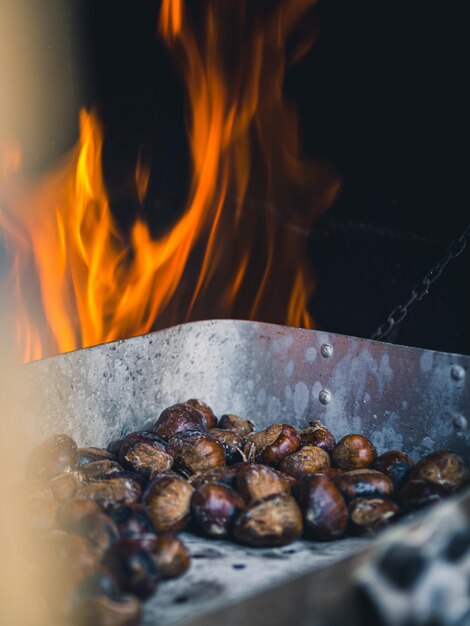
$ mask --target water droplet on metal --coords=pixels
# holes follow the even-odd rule
[[[458,414],[454,416],[453,421],[453,425],[455,430],[459,432],[465,431],[468,430],[468,422],[464,415]]]
[[[451,375],[454,380],[462,380],[465,376],[465,372],[464,368],[459,365],[453,365],[451,369]]]
[[[322,345],[320,350],[321,354],[324,358],[330,358],[333,354],[333,348],[331,344],[326,343]]]
[[[331,393],[330,391],[326,389],[322,389],[319,394],[319,399],[321,403],[325,405],[329,403],[330,402],[332,398]]]

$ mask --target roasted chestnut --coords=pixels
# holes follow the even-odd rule
[[[124,439],[120,447],[119,457],[119,461],[123,467],[140,474],[145,477],[149,477],[151,473],[170,470],[173,464],[173,457],[168,452],[167,446],[163,445],[163,441],[158,437],[152,433],[143,433],[132,433]]]
[[[323,449],[324,450],[329,453],[332,451],[336,444],[335,438],[332,434],[323,424],[320,420],[314,420],[310,422],[311,426],[299,431],[299,437],[302,445],[313,445]]]
[[[322,475],[326,476],[336,482],[337,479],[344,474],[343,470],[338,469],[340,468],[336,468],[329,466],[331,467],[324,467],[316,472],[314,473],[317,475]]]
[[[393,484],[390,478],[378,471],[366,469],[345,472],[336,479],[335,481],[346,500],[350,501],[357,498],[378,497],[387,497],[392,495],[393,491]]]
[[[348,471],[358,469],[363,469],[371,467],[375,461],[377,454],[374,445],[364,436],[356,434],[352,434],[344,437],[340,440],[333,450],[332,455],[333,460],[336,466],[343,470]]]
[[[395,491],[399,491],[408,477],[410,470],[413,465],[412,459],[406,454],[400,451],[392,450],[384,453],[377,458],[374,468],[386,474],[392,481]]]
[[[147,507],[150,516],[157,532],[176,532],[183,529],[189,522],[191,498],[195,490],[187,481],[180,477],[164,474],[154,478],[149,484],[143,496],[143,502]]]
[[[121,538],[125,539],[139,537],[150,534],[155,534],[156,530],[148,511],[145,506],[138,504],[131,504],[116,508],[111,514],[112,519],[119,531]]]
[[[270,467],[258,464],[246,464],[237,472],[237,489],[246,502],[252,503],[277,495],[289,495],[290,488],[285,479],[277,471]]]
[[[318,540],[330,540],[340,537],[345,533],[348,522],[348,510],[344,499],[339,489],[331,479],[323,475],[313,474],[302,477],[296,485],[295,492],[304,517],[305,529],[312,538]]]
[[[80,521],[84,516],[90,513],[96,513],[101,512],[101,509],[97,502],[91,499],[75,498],[73,499],[62,503],[58,511],[58,519],[61,526],[66,530],[72,530]]]
[[[218,441],[215,437],[194,431],[186,431],[177,434],[170,439],[169,444],[172,450],[177,467],[189,475],[210,470],[225,465],[225,450],[223,444]]]
[[[245,460],[243,450],[243,438],[234,432],[233,431],[216,428],[208,430],[208,434],[216,439],[224,446],[226,463],[230,465]]]
[[[27,476],[30,478],[47,480],[64,473],[70,472],[76,468],[77,460],[77,444],[69,435],[62,434],[50,437],[36,448],[31,455],[27,468]]]
[[[71,529],[74,532],[81,535],[89,540],[98,555],[103,556],[113,543],[119,539],[119,530],[113,521],[106,515],[100,512],[92,512],[80,518]]]
[[[275,496],[268,499],[257,502],[244,509],[236,519],[233,532],[236,539],[242,543],[252,546],[281,546],[293,542],[301,536],[303,528],[301,511],[294,498],[287,496]]]
[[[250,420],[246,420],[236,415],[232,414],[224,414],[220,419],[218,423],[218,428],[231,431],[236,433],[241,437],[246,437],[247,435],[255,430],[254,423]]]
[[[207,431],[205,419],[201,412],[189,404],[176,404],[167,408],[163,411],[153,427],[153,432],[158,436],[167,441],[177,433],[189,430],[197,431],[202,433]]]
[[[211,408],[206,404],[196,399],[191,399],[187,400],[185,404],[187,404],[193,407],[199,411],[203,415],[206,427],[208,430],[217,427],[217,419]]]
[[[442,500],[451,495],[452,491],[446,486],[433,481],[415,479],[407,481],[401,490],[398,495],[398,499],[405,508],[410,509],[420,508]]]
[[[168,579],[178,577],[188,570],[191,561],[189,552],[183,542],[175,536],[171,535],[163,535],[157,538],[151,551],[159,573],[162,579]]]
[[[160,578],[155,561],[148,549],[144,547],[138,539],[121,539],[113,544],[104,557],[102,562],[113,574],[116,578],[121,589],[130,593],[134,594],[141,599],[146,599],[155,593]]]
[[[224,485],[214,483],[202,486],[193,494],[191,502],[191,510],[193,518],[206,534],[213,537],[223,537],[228,535],[235,519],[239,512],[244,508],[245,504],[241,496],[231,488]]]
[[[445,450],[439,450],[428,455],[419,461],[411,470],[409,476],[410,479],[426,480],[434,482],[454,490],[458,489],[466,483],[470,476],[468,468],[460,456],[452,452]]]
[[[228,467],[219,467],[193,475],[188,478],[188,482],[196,489],[205,484],[216,483],[220,483],[232,487],[236,487],[238,468],[239,467],[232,466]]]
[[[258,433],[251,433],[246,437],[244,451],[247,456],[248,460],[253,460],[259,463],[263,463],[275,466],[279,465],[283,458],[296,452],[300,447],[300,439],[296,429],[288,424],[278,423],[270,426]]]
[[[101,480],[113,473],[118,472],[123,470],[122,466],[115,460],[103,459],[104,460],[94,461],[89,463],[81,467],[79,471],[81,475],[86,482]]]
[[[121,476],[90,483],[79,490],[77,494],[77,498],[89,498],[96,501],[104,510],[109,511],[119,506],[136,502],[140,497],[142,490],[138,482],[128,477]]]
[[[373,532],[387,524],[398,514],[400,510],[398,505],[390,499],[382,498],[359,498],[352,501],[349,507],[349,512],[351,524],[354,530],[361,534]]]
[[[297,479],[301,478],[303,475],[317,472],[322,469],[330,466],[330,458],[328,453],[324,450],[315,446],[308,445],[302,448],[297,452],[285,458],[280,465],[280,470],[285,473],[292,476]]]
[[[93,447],[88,447],[86,448],[78,448],[77,455],[77,467],[79,468],[92,462],[106,460],[116,461],[116,456],[111,452],[107,450],[101,448]]]
[[[83,478],[80,472],[75,471],[57,476],[50,481],[50,486],[53,492],[55,499],[60,503],[73,498],[83,483]]]
[[[43,547],[44,552],[48,560],[48,564],[51,568],[51,573],[59,577],[64,576],[68,576],[72,568],[75,579],[91,573],[97,569],[99,564],[100,556],[88,539],[78,534],[57,530],[46,535]]]

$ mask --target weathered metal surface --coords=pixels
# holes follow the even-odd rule
[[[151,334],[54,357],[22,367],[21,375],[26,377],[27,406],[35,406],[28,422],[34,440],[56,432],[69,432],[82,445],[103,445],[127,432],[141,428],[169,405],[195,396],[208,402],[218,415],[228,411],[251,417],[259,428],[280,419],[302,427],[313,417],[322,419],[338,438],[353,431],[369,435],[380,451],[398,447],[417,457],[437,448],[449,447],[469,458],[470,384],[470,357],[407,348],[327,333],[242,321],[208,321],[179,326]],[[353,575],[368,549],[375,549],[368,539],[350,539],[325,545],[303,541],[281,549],[253,550],[227,542],[215,542],[187,535],[194,561],[190,572],[182,578],[163,584],[155,598],[146,605],[145,626],[178,624],[233,625],[241,623],[273,626],[286,623],[331,624],[346,606]]]

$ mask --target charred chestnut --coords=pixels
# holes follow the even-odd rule
[[[445,450],[439,450],[426,456],[414,466],[409,475],[410,479],[418,479],[431,481],[449,488],[455,490],[464,485],[470,477],[468,468],[460,456],[452,452]]]
[[[63,434],[53,436],[48,439],[38,446],[33,452],[30,458],[27,469],[28,478],[43,479],[47,480],[71,471],[76,468],[77,460],[77,444],[70,436]]]
[[[188,400],[184,403],[193,407],[199,411],[203,416],[207,430],[217,427],[217,419],[211,408],[206,404],[197,399],[192,399]]]
[[[119,461],[123,467],[147,477],[153,472],[160,472],[170,470],[173,464],[173,458],[161,439],[152,433],[133,433],[125,438],[120,447],[119,457]]]
[[[137,504],[132,504],[119,507],[112,512],[111,516],[119,531],[121,538],[128,539],[150,534],[155,534],[156,530],[151,518],[145,506]]]
[[[178,577],[187,571],[190,565],[190,555],[186,547],[182,541],[175,536],[171,535],[164,535],[157,538],[152,549],[152,555],[156,564],[159,573],[162,579],[168,579]]]
[[[390,478],[378,471],[366,469],[345,472],[335,480],[344,497],[349,501],[359,498],[378,497],[387,497],[392,495],[393,491],[393,484]]]
[[[189,430],[197,431],[202,433],[207,431],[205,420],[201,412],[189,404],[176,404],[165,409],[161,414],[154,426],[153,431],[156,435],[167,441],[177,433]]]
[[[244,508],[245,504],[241,496],[231,488],[224,485],[214,483],[205,485],[200,488],[193,494],[191,502],[191,509],[193,517],[205,533],[213,537],[222,537],[228,534],[238,513]]]
[[[254,424],[250,420],[246,420],[236,415],[232,414],[224,414],[220,419],[218,423],[218,428],[234,432],[243,438],[255,430]]]
[[[120,588],[130,593],[134,594],[141,599],[146,599],[155,593],[160,577],[155,563],[150,552],[140,543],[139,539],[122,539],[118,541],[108,550],[103,559],[103,563],[117,578]]]
[[[336,444],[335,438],[332,434],[323,424],[320,420],[315,420],[310,422],[311,426],[299,431],[299,437],[302,445],[313,445],[322,449],[329,453],[332,451]]]
[[[89,499],[75,498],[65,502],[60,507],[58,513],[58,519],[61,526],[66,530],[72,530],[80,521],[84,516],[90,513],[98,513],[102,510],[96,501]]]
[[[248,459],[261,463],[277,466],[286,457],[296,452],[300,447],[300,439],[296,429],[288,424],[278,423],[270,426],[258,433],[252,433],[246,437],[244,451]]]
[[[169,443],[174,455],[175,462],[180,469],[189,474],[195,474],[219,467],[224,466],[225,462],[225,450],[223,444],[219,442],[216,438],[209,435],[193,431],[185,431],[177,434],[170,439]]]
[[[92,462],[105,460],[116,461],[116,456],[111,452],[107,450],[101,448],[93,447],[88,447],[86,448],[78,448],[77,455],[77,467],[79,468]]]
[[[374,445],[364,436],[356,434],[352,434],[344,437],[340,440],[333,450],[332,455],[333,460],[336,466],[345,471],[368,468],[372,466],[376,459],[377,454]]]
[[[380,498],[359,498],[352,501],[349,508],[350,521],[354,530],[361,534],[374,532],[387,524],[398,514],[400,510],[398,505],[390,499]]]
[[[90,483],[79,490],[77,494],[77,498],[89,498],[97,502],[104,510],[109,511],[119,506],[136,502],[140,497],[142,490],[138,482],[128,477],[121,477],[123,476]]]
[[[404,486],[398,494],[398,499],[405,508],[410,509],[420,508],[440,501],[451,495],[451,490],[447,487],[436,482],[416,479],[406,481]]]
[[[237,489],[246,502],[252,503],[277,495],[289,495],[290,488],[285,479],[277,471],[270,467],[258,464],[246,464],[238,471],[237,478]]]
[[[312,538],[318,540],[330,540],[340,537],[345,533],[348,522],[348,510],[344,499],[339,489],[331,479],[322,475],[315,474],[304,476],[297,484],[295,492],[304,517],[305,528]]]
[[[216,439],[224,446],[226,463],[230,465],[244,460],[243,445],[243,438],[231,431],[217,428],[214,428],[208,431],[208,434]]]
[[[289,496],[275,496],[271,498],[255,503],[243,510],[236,520],[234,527],[234,537],[242,543],[253,546],[281,546],[293,542],[301,536],[303,528],[301,511],[295,500]]]
[[[297,452],[285,458],[280,465],[280,470],[285,473],[292,476],[297,479],[301,478],[303,475],[317,472],[322,469],[330,466],[330,458],[328,453],[324,450],[315,446],[308,445],[302,448]]]
[[[55,498],[59,503],[73,498],[83,483],[83,476],[78,472],[75,471],[57,476],[49,482]]]
[[[161,475],[153,479],[148,486],[143,498],[143,502],[147,507],[150,516],[157,532],[176,532],[183,529],[189,521],[191,498],[195,490],[187,481],[180,477],[169,475]]]

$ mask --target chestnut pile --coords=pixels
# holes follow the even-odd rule
[[[213,538],[230,538],[249,546],[283,546],[303,536],[324,542],[355,534],[372,533],[404,513],[441,500],[468,483],[470,473],[459,455],[440,449],[415,464],[406,453],[392,450],[378,456],[374,446],[364,435],[349,434],[337,442],[331,432],[317,419],[301,431],[285,423],[276,423],[257,433],[251,421],[227,413],[218,420],[209,406],[195,399],[164,409],[151,431],[133,432],[121,440],[111,442],[107,449],[79,448],[71,437],[62,434],[50,438],[34,450],[28,465],[28,476],[21,494],[29,534],[35,542],[39,535],[50,562],[51,577],[44,592],[51,610],[51,623],[129,626],[141,623],[142,601],[153,595],[160,581],[181,575],[189,568],[190,554],[176,534],[187,528]]]

